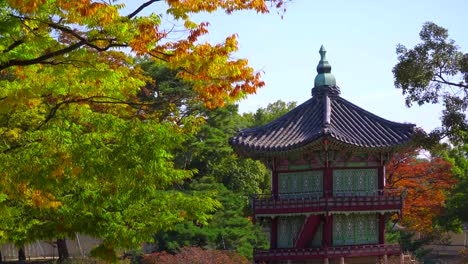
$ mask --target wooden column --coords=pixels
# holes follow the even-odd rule
[[[324,221],[322,237],[323,247],[330,247],[332,244],[332,219],[331,215],[325,215],[324,217]]]
[[[278,195],[278,173],[275,171],[273,171],[272,174],[272,192],[274,197],[276,198]]]
[[[323,185],[324,197],[332,197],[333,191],[333,180],[332,169],[328,167],[324,169],[323,180]]]
[[[328,188],[329,190],[328,183],[328,168],[325,168],[323,171],[323,184],[322,182],[323,186],[323,197],[328,197]]]
[[[384,166],[382,165],[378,167],[378,185],[379,195],[384,195],[383,191],[385,187],[385,179]]]
[[[385,244],[385,215],[383,214],[379,214],[378,217],[379,235],[379,244]]]
[[[277,172],[278,160],[277,158],[273,158],[272,165],[271,170],[272,168],[272,184],[271,189],[272,187],[272,193],[275,198],[277,197],[278,193],[278,174]]]
[[[273,217],[271,221],[270,241],[270,248],[273,249],[277,248],[278,229],[278,219],[277,217]]]

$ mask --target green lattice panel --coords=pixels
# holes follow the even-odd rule
[[[333,191],[334,195],[376,195],[378,188],[378,171],[376,167],[371,169],[335,169],[333,172]]]
[[[296,239],[297,239],[299,233],[305,220],[304,216],[290,216],[288,217],[278,217],[278,235],[277,244],[278,248],[292,248]]]
[[[375,244],[378,243],[378,219],[377,214],[351,214],[347,215],[341,214],[333,215],[333,243],[335,246],[344,245]]]
[[[297,172],[285,173],[278,173],[278,180],[279,186],[278,190],[280,194],[289,194],[288,197],[298,197],[308,195],[321,196],[323,192],[323,171],[319,170],[314,171]]]

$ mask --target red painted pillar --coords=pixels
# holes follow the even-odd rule
[[[326,167],[323,171],[323,197],[328,197],[328,188],[329,190],[328,183],[328,177],[327,173],[328,169]]]
[[[327,167],[328,174],[327,172],[328,176],[327,174],[328,182],[328,187],[329,197],[332,197],[333,195],[333,172],[331,167],[329,167],[328,169]]]
[[[383,165],[378,167],[378,185],[379,195],[384,195],[385,181],[385,176],[384,167]]]
[[[272,192],[275,198],[277,197],[278,193],[278,173],[275,171],[273,171],[272,174]]]
[[[272,218],[271,223],[270,241],[270,248],[273,249],[277,248],[278,227],[278,219],[279,218],[276,217]]]
[[[275,198],[277,197],[278,193],[278,181],[277,164],[278,160],[275,158],[273,158],[272,171],[272,184],[271,189],[272,187],[272,193]]]
[[[332,169],[327,167],[327,168],[324,169],[323,180],[323,185],[324,197],[331,197],[333,193],[333,180]]]
[[[332,244],[332,217],[329,215],[325,215],[324,217],[324,221],[322,237],[323,247],[330,247]]]
[[[379,239],[379,244],[385,244],[385,216],[384,214],[380,214],[378,215]]]

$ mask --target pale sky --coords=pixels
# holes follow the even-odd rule
[[[439,117],[442,106],[406,107],[401,92],[394,87],[392,69],[398,60],[394,47],[399,43],[411,48],[419,42],[419,32],[424,22],[430,21],[449,29],[450,38],[454,39],[463,52],[468,52],[468,0],[446,0],[442,1],[420,0],[367,1],[333,0],[324,1],[306,0],[293,0],[287,4],[287,9],[282,18],[273,10],[269,15],[260,15],[253,12],[240,12],[229,15],[222,13],[196,15],[195,21],[210,21],[208,41],[213,43],[222,42],[224,38],[234,33],[238,33],[240,50],[235,54],[235,58],[247,58],[253,68],[264,72],[263,76],[266,86],[239,103],[241,112],[253,112],[260,107],[265,107],[270,103],[280,100],[287,102],[295,101],[299,104],[310,98],[319,58],[318,48],[323,44],[327,51],[327,58],[332,67],[332,71],[342,92],[342,97],[375,114],[393,121],[414,123],[428,131],[440,125]],[[161,6],[154,6],[154,11],[159,13]]]

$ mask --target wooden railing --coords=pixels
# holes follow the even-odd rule
[[[401,210],[402,204],[402,195],[400,191],[396,190],[378,190],[380,191],[362,192],[352,194],[348,193],[335,193],[335,196],[321,195],[314,193],[286,193],[275,195],[255,195],[252,199],[254,214],[273,214],[311,212],[340,211],[365,210]]]
[[[373,245],[365,245],[343,246],[332,247],[310,248],[302,248],[298,249],[292,248],[288,248],[264,250],[254,250],[254,260],[257,262],[261,261],[282,260],[296,260],[319,259],[330,258],[349,257],[372,256],[395,255],[401,254],[401,247],[397,244],[377,244]]]

